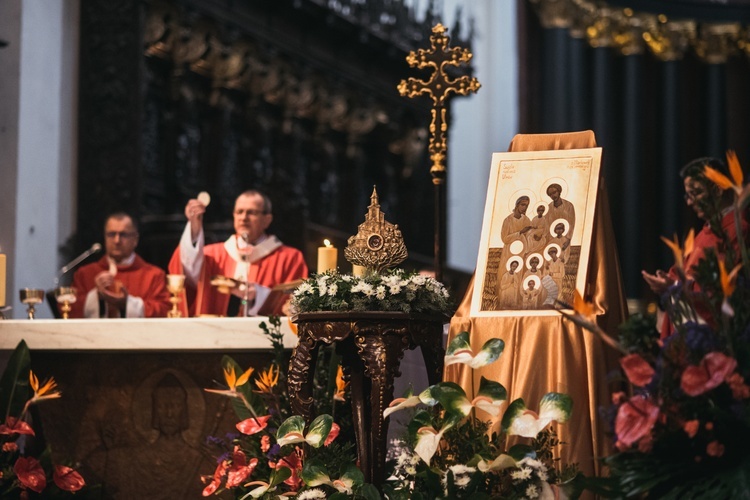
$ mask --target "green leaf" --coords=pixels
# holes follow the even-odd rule
[[[540,402],[540,419],[544,419],[553,420],[562,423],[566,422],[569,418],[572,412],[573,401],[571,397],[566,394],[552,392],[543,396]]]
[[[292,475],[292,471],[287,467],[282,467],[275,470],[272,474],[270,480],[269,489],[274,487],[282,483],[288,479]]]
[[[318,448],[323,445],[331,430],[333,421],[333,417],[331,415],[323,414],[315,418],[310,425],[305,440],[309,444],[315,448]]]
[[[507,450],[507,454],[509,455],[517,461],[519,461],[525,458],[531,458],[536,459],[537,457],[536,451],[529,445],[521,444],[516,444]]]
[[[304,436],[303,434],[305,422],[303,416],[295,415],[290,417],[281,424],[277,432],[277,443],[281,446],[292,443],[300,442],[304,441]]]
[[[330,484],[331,482],[330,476],[326,468],[318,462],[314,460],[309,460],[304,463],[301,473],[300,471],[300,477],[308,487],[314,487],[323,484]]]
[[[502,419],[501,424],[502,432],[507,432],[511,425],[513,421],[521,415],[526,411],[525,401],[521,398],[519,398],[511,402]]]
[[[472,402],[475,407],[484,411],[490,414],[494,417],[498,416],[500,411],[500,407],[507,398],[507,391],[500,383],[488,380],[482,375],[478,393]]]
[[[455,355],[454,354],[458,351],[467,349],[471,351],[471,346],[469,340],[469,333],[465,331],[455,336],[452,340],[447,347],[446,352],[446,357]]]
[[[424,410],[418,410],[408,425],[408,434],[412,440],[416,440],[416,435],[419,428],[426,426],[432,426],[433,424],[431,415],[428,411]]]
[[[354,487],[358,487],[364,484],[364,476],[360,469],[354,464],[349,464],[342,475],[341,479],[346,481],[350,481]]]
[[[504,341],[498,338],[494,338],[487,341],[479,352],[470,363],[471,368],[479,368],[490,364],[497,360],[502,353],[505,346]]]
[[[2,422],[6,420],[9,415],[18,417],[23,409],[26,402],[29,398],[29,387],[30,353],[27,345],[23,339],[18,344],[8,360],[6,367],[0,380],[0,406]]]
[[[362,485],[356,492],[358,496],[366,500],[381,500],[382,498],[376,487],[373,485],[368,483]]]

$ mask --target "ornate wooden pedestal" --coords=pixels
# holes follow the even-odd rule
[[[320,312],[300,314],[293,319],[298,325],[299,342],[291,359],[288,381],[290,398],[293,411],[301,415],[309,422],[313,417],[312,384],[319,343],[335,344],[337,353],[342,356],[344,374],[350,381],[353,415],[359,462],[366,480],[379,488],[383,481],[386,450],[387,423],[383,418],[383,412],[393,399],[393,380],[400,374],[399,366],[405,350],[421,346],[430,384],[441,381],[444,352],[442,345],[443,317],[393,312]]]

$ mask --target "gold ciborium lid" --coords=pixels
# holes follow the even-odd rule
[[[371,198],[371,203],[365,216],[365,221],[359,225],[357,234],[348,238],[348,244],[344,251],[345,258],[352,264],[362,266],[377,272],[394,267],[407,259],[408,253],[398,226],[386,221],[384,214],[380,209],[376,188],[374,186]]]

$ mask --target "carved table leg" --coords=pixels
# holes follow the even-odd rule
[[[299,343],[295,348],[291,358],[288,379],[288,387],[290,403],[293,413],[303,416],[307,423],[312,419],[313,404],[312,389],[315,367],[317,359],[317,343],[314,336],[308,328],[302,325],[299,329]]]
[[[370,392],[364,395],[369,399],[369,424],[367,428],[370,455],[370,462],[368,469],[362,468],[366,481],[370,482],[379,488],[385,480],[384,469],[387,446],[387,426],[383,417],[383,412],[393,399],[393,381],[398,370],[400,361],[408,344],[408,339],[403,329],[397,329],[377,332],[369,335],[355,334],[355,342],[359,355],[364,362],[366,375],[370,377]]]

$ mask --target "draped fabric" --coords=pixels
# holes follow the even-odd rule
[[[469,331],[473,349],[479,349],[491,337],[501,338],[505,343],[505,349],[499,360],[488,366],[473,371],[464,365],[452,365],[446,368],[445,379],[459,384],[472,396],[483,377],[500,382],[508,390],[508,402],[522,397],[528,408],[537,411],[540,398],[548,392],[562,392],[571,396],[574,402],[572,418],[565,424],[555,426],[559,439],[566,444],[556,447],[555,453],[565,464],[578,463],[580,470],[590,476],[600,471],[597,459],[610,453],[607,424],[599,416],[599,408],[610,401],[610,388],[607,383],[607,373],[617,367],[617,353],[603,343],[596,334],[584,330],[559,316],[530,316],[475,318],[469,316],[473,286],[472,282],[450,324],[450,338],[463,331]],[[602,180],[598,194],[592,239],[592,247],[585,296],[594,303],[597,323],[607,333],[616,334],[617,326],[626,318],[626,308],[606,192]],[[593,131],[557,134],[517,135],[511,143],[509,151],[517,151],[584,148],[596,146]],[[499,421],[492,429],[499,430]]]

